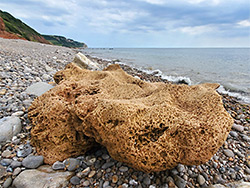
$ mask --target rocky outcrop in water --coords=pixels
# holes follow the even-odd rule
[[[219,84],[204,84],[193,86],[158,83],[148,83],[128,75],[117,65],[112,65],[102,71],[92,71],[83,69],[72,63],[67,65],[65,70],[57,72],[54,77],[58,85],[35,100],[29,110],[29,118],[35,126],[31,132],[33,145],[37,148],[38,153],[45,156],[45,162],[51,164],[58,160],[62,160],[71,156],[76,156],[85,152],[97,142],[107,148],[112,158],[124,162],[137,169],[148,172],[157,171],[173,168],[179,163],[190,165],[197,165],[208,161],[225,141],[233,123],[232,119],[223,107],[221,97],[215,90]]]

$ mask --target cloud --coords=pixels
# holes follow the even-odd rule
[[[184,33],[186,33],[192,35],[199,35],[205,33],[213,32],[216,29],[212,26],[208,25],[204,25],[202,26],[186,27],[182,27],[177,30],[179,30]]]
[[[237,24],[242,27],[250,27],[250,20],[241,20],[243,21],[239,21]]]

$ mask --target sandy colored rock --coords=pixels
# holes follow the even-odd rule
[[[220,95],[214,90],[220,85],[216,84],[202,84],[194,86],[165,84],[161,83],[151,83],[145,82],[128,75],[117,65],[112,65],[102,71],[93,71],[82,69],[72,62],[62,71],[57,72],[54,77],[58,85],[35,100],[29,110],[29,117],[35,126],[31,133],[33,143],[37,148],[39,154],[44,154],[45,162],[52,164],[53,162],[84,153],[95,141],[106,147],[113,158],[126,163],[135,168],[146,172],[157,171],[173,168],[179,163],[190,165],[197,165],[208,161],[225,141],[234,121],[225,110]]]

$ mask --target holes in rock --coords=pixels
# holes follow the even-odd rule
[[[201,130],[201,134],[205,134],[205,131],[203,130]]]
[[[178,133],[178,130],[174,131],[176,132],[170,134],[171,137],[175,137]]]

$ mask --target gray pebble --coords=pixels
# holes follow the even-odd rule
[[[63,162],[57,161],[52,165],[52,169],[55,170],[63,170],[65,168],[65,164]]]
[[[12,179],[10,177],[6,179],[3,185],[3,188],[7,188],[11,185],[12,181]]]
[[[223,151],[226,156],[229,157],[234,157],[234,155],[233,151],[229,149],[226,149]]]
[[[197,182],[201,185],[205,184],[205,180],[206,181],[204,177],[202,175],[198,175],[197,180]]]
[[[102,166],[102,169],[106,169],[113,166],[115,163],[113,162],[106,162],[108,163],[104,163]]]
[[[239,137],[238,136],[238,133],[234,131],[230,131],[230,135],[235,138]]]
[[[26,144],[22,147],[24,148],[19,149],[17,152],[17,156],[20,157],[25,157],[32,153],[32,146],[31,148],[30,144]]]
[[[178,176],[174,176],[175,183],[178,187],[179,188],[185,188],[186,185],[186,181],[180,177]]]
[[[16,161],[15,160],[11,162],[10,166],[13,168],[20,167],[22,164],[22,162]]]
[[[185,166],[181,164],[177,164],[179,165],[176,167],[179,173],[180,172],[185,172]]]
[[[103,154],[102,157],[105,161],[106,160],[110,158],[111,157],[107,154]]]
[[[239,132],[243,132],[244,130],[244,126],[239,125],[237,124],[233,124],[232,128],[237,131]]]
[[[7,150],[6,150],[4,151],[3,151],[1,156],[4,158],[6,158],[10,156],[11,155],[11,151]]]
[[[12,159],[2,159],[0,162],[1,165],[4,166],[8,166],[12,163]]]
[[[103,184],[103,188],[107,188],[105,187],[109,186],[109,181],[105,181]]]
[[[31,155],[29,156],[23,159],[25,160],[22,161],[22,165],[27,168],[33,169],[37,168],[43,164],[43,160],[44,160],[43,156],[37,156]]]
[[[73,176],[70,180],[70,183],[74,185],[76,185],[80,184],[80,180],[77,176]]]
[[[149,177],[147,176],[143,179],[143,183],[146,185],[150,185],[151,181]]]
[[[124,172],[128,171],[128,167],[124,166],[121,166],[119,169],[119,171]]]
[[[82,185],[86,187],[90,185],[90,182],[87,180],[83,182]]]
[[[241,138],[245,141],[250,142],[250,137],[249,137],[246,135],[245,135]]]
[[[20,167],[18,167],[14,170],[13,175],[14,176],[16,176],[22,171]]]
[[[248,174],[250,174],[250,169],[247,167],[246,166],[245,172]]]
[[[63,161],[63,162],[66,167],[68,171],[73,171],[79,167],[80,165],[80,161],[74,158],[69,158]]]

